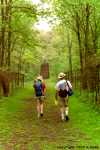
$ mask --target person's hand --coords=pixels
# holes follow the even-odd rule
[[[55,101],[55,105],[57,106],[58,105],[58,101],[56,99]]]
[[[42,96],[45,96],[45,94],[42,90]]]
[[[57,102],[58,96],[56,91],[55,98]]]

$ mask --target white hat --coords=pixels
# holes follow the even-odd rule
[[[62,71],[60,74],[59,72],[58,79],[61,79],[65,77],[66,76]]]
[[[43,80],[42,76],[38,76],[37,79],[37,80],[41,80],[42,81]]]

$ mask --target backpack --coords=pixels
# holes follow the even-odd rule
[[[59,95],[59,96],[64,98],[65,97],[68,95],[67,92],[66,88],[65,90],[61,90],[60,88]]]
[[[72,89],[67,81],[66,80],[66,85],[68,88],[67,90],[66,86],[64,90],[60,89],[59,94],[60,97],[72,96],[73,94],[73,93]]]
[[[67,92],[66,86],[66,82],[63,82],[65,83],[61,83],[59,86],[59,90],[60,88],[59,92],[59,96],[64,98],[65,97],[68,95]]]
[[[36,95],[37,96],[42,96],[42,83],[39,81],[37,81],[35,85]]]

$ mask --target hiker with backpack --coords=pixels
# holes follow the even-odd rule
[[[64,122],[65,119],[66,121],[69,120],[69,116],[68,111],[69,113],[68,101],[68,97],[72,95],[73,94],[72,90],[72,86],[70,82],[71,81],[66,81],[65,78],[66,75],[65,74],[61,72],[62,73],[59,73],[58,77],[58,81],[56,85],[56,94],[55,99],[56,97],[56,104],[59,97],[60,110],[61,112],[61,118]]]
[[[38,76],[36,80],[34,82],[34,88],[35,94],[37,101],[37,108],[38,118],[43,117],[44,103],[43,105],[44,101],[44,97],[46,92],[46,86],[43,80],[42,76]]]

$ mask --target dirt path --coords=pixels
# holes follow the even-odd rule
[[[35,100],[34,100],[31,98],[24,100],[21,102],[24,103],[24,108],[16,113],[11,120],[12,132],[11,137],[10,135],[9,140],[5,141],[2,142],[2,143],[4,147],[4,150],[55,150],[68,149],[73,149],[78,150],[74,147],[77,145],[77,146],[81,144],[80,143],[88,141],[88,142],[92,139],[90,139],[83,133],[78,129],[74,128],[74,126],[72,123],[71,119],[67,122],[61,122],[60,117],[59,110],[60,109],[55,106],[51,104],[51,105],[48,104],[45,111],[44,117],[40,119],[37,119],[36,108]],[[3,150],[3,149],[0,149],[1,150]]]

